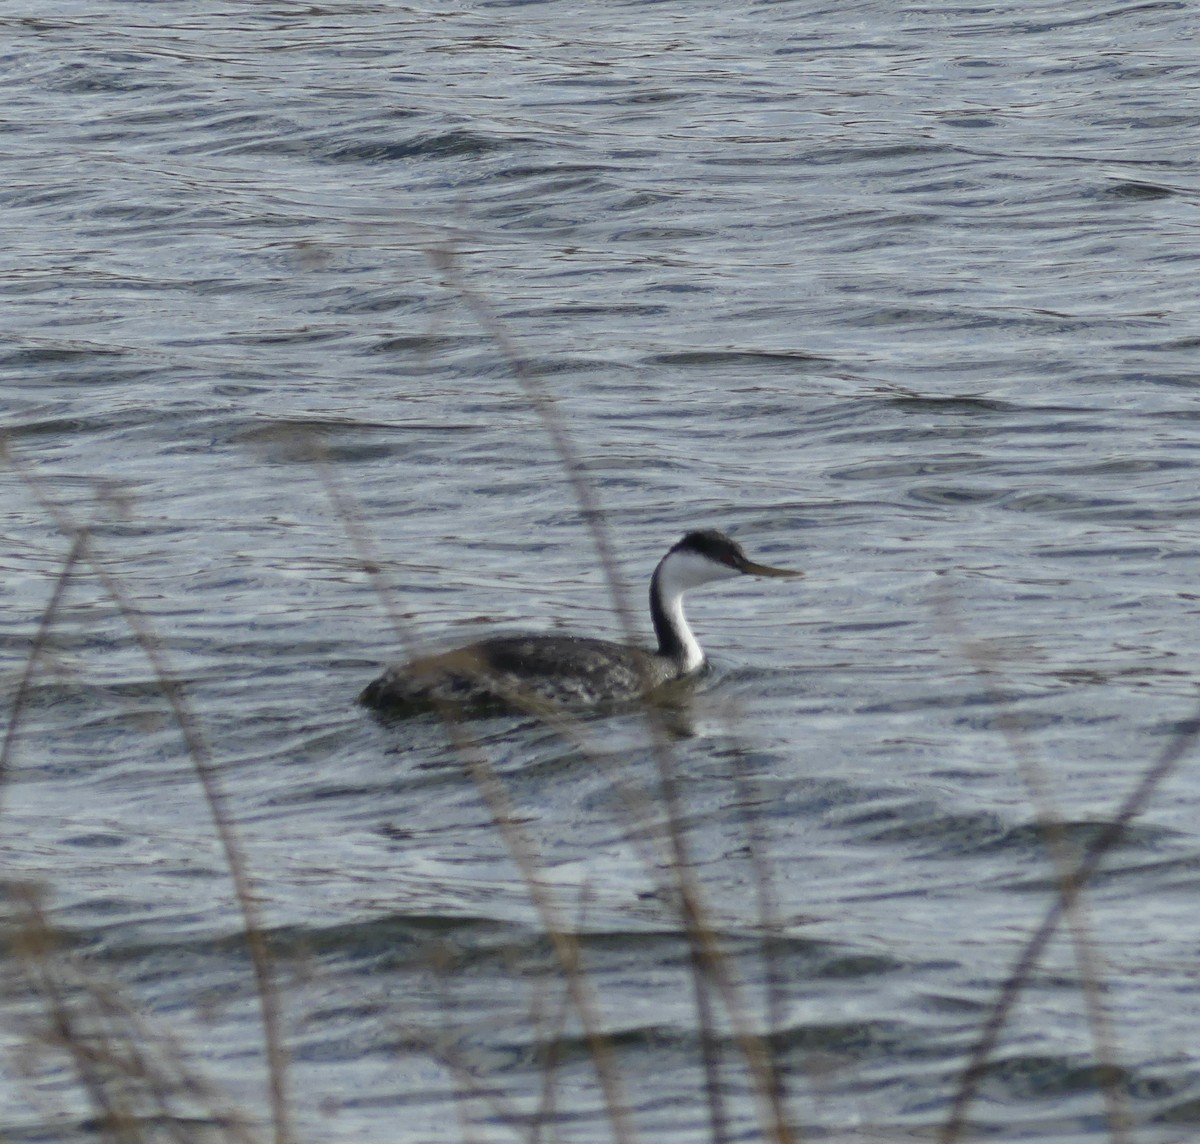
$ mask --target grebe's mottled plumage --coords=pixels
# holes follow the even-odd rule
[[[688,532],[660,561],[650,581],[650,610],[658,645],[655,652],[594,638],[565,635],[512,635],[491,637],[459,649],[390,667],[361,693],[360,702],[382,710],[428,709],[435,706],[533,708],[546,705],[577,707],[631,702],[670,682],[694,674],[704,666],[705,658],[683,612],[683,593],[704,583],[745,575],[792,577],[802,573],[751,563],[737,543],[716,530]]]

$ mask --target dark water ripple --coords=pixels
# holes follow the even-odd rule
[[[1194,710],[1197,663],[1196,202],[1200,78],[1189,6],[1180,4],[844,5],[579,5],[551,2],[462,6],[158,5],[1,16],[6,145],[0,161],[0,396],[5,443],[1,650],[9,705],[70,545],[40,497],[89,526],[96,565],[75,570],[29,689],[4,800],[6,882],[41,884],[72,966],[68,993],[81,1012],[111,982],[151,1027],[166,1027],[231,1106],[264,1117],[262,1033],[237,910],[206,806],[152,664],[96,569],[135,603],[195,712],[254,874],[280,973],[302,1139],[436,1139],[463,1110],[485,1136],[530,1132],[552,1067],[559,1138],[611,1136],[583,1029],[563,1012],[563,980],[540,916],[482,797],[435,721],[378,726],[351,699],[398,643],[363,564],[379,570],[401,617],[423,640],[468,640],[486,624],[619,631],[564,477],[504,354],[438,269],[450,252],[559,405],[615,532],[636,607],[662,546],[694,524],[728,527],[765,559],[806,569],[799,585],[731,584],[692,605],[716,670],[671,726],[690,860],[743,989],[741,1016],[763,1031],[806,1139],[880,1140],[935,1132],[989,1004],[1056,884],[1038,799],[1062,818],[1065,849],[1077,855]],[[660,805],[643,723],[621,715],[561,733],[523,721],[489,720],[474,729],[583,960],[641,1138],[711,1139],[686,947],[663,875],[670,863],[635,827]],[[1186,762],[1110,855],[1086,905],[1117,1045],[1112,1075],[1143,1144],[1185,1140],[1199,1109],[1193,912],[1200,791]],[[973,1133],[996,1140],[1107,1141],[1097,1056],[1069,943],[1059,940],[1034,975],[969,1112]],[[44,1010],[13,959],[0,976],[5,1058],[27,1062],[0,1100],[12,1139],[94,1139],[98,1130],[61,1057],[27,1067]],[[718,1031],[734,1134],[759,1133],[754,1090],[728,1027]],[[464,1076],[488,1098],[464,1103]]]

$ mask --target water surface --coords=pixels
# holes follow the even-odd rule
[[[219,1090],[216,1106],[267,1118],[261,1024],[238,911],[209,815],[155,673],[96,567],[145,618],[208,743],[276,953],[297,1135],[322,1141],[526,1137],[540,1116],[565,1140],[610,1139],[613,1125],[540,914],[481,793],[435,719],[380,725],[353,697],[400,645],[377,584],[410,637],[437,646],[498,626],[621,633],[570,484],[505,350],[463,299],[462,284],[494,311],[507,339],[556,401],[603,509],[640,625],[645,580],[664,549],[689,527],[724,527],[766,562],[806,568],[798,584],[744,581],[696,595],[690,611],[715,665],[670,739],[692,872],[744,987],[739,1016],[770,1037],[795,1127],[812,1139],[891,1140],[935,1132],[995,992],[1050,900],[1054,878],[1029,773],[1075,849],[1085,845],[1196,706],[1198,161],[1200,82],[1190,10],[1182,4],[714,3],[650,4],[41,5],[36,17],[5,17],[0,215],[0,404],[13,468],[4,473],[3,672],[10,703],[72,541],[27,483],[92,531],[93,565],[79,568],[51,629],[4,794],[7,878],[38,883],[64,943]],[[639,1139],[712,1140],[686,942],[664,883],[673,859],[643,842],[636,826],[662,810],[644,721],[632,714],[559,730],[498,718],[473,728],[562,926],[580,934],[584,964]],[[1187,759],[1108,861],[1086,904],[1125,1102],[1139,1142],[1188,1139],[1199,1108],[1194,916],[1200,789]],[[969,1117],[979,1138],[1109,1140],[1076,960],[1056,942],[1016,1010]],[[12,962],[5,975],[3,1120],[14,1139],[95,1135],[85,1098],[61,1053],[29,1051],[46,1010]],[[751,1139],[762,1127],[738,1049],[726,1040],[721,1055],[731,1131]],[[777,938],[762,958],[763,901]]]

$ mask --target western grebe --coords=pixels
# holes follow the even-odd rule
[[[534,709],[545,706],[591,706],[631,702],[670,682],[698,673],[705,663],[705,655],[689,626],[683,610],[683,593],[700,585],[741,575],[795,578],[803,573],[752,563],[737,543],[717,530],[689,531],[658,563],[650,582],[650,611],[658,646],[655,652],[594,638],[549,634],[495,636],[459,649],[390,667],[360,694],[360,703],[382,710],[427,709],[438,706]]]

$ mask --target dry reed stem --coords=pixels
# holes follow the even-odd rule
[[[560,416],[554,399],[526,364],[520,351],[488,301],[464,280],[448,247],[430,250],[430,257],[468,307],[483,329],[493,338],[542,423],[569,482],[607,581],[611,600],[627,643],[636,643],[636,631],[626,588],[617,571],[616,552],[581,458]],[[670,855],[669,867],[676,877],[675,894],[688,946],[694,1004],[696,1009],[712,1144],[727,1144],[728,1122],[720,1076],[719,1044],[708,993],[707,975],[711,965],[707,955],[712,946],[701,933],[699,899],[688,872],[690,865],[670,757],[660,721],[646,708],[665,821],[665,836]]]
[[[453,747],[480,794],[519,873],[563,971],[572,1004],[579,1018],[618,1144],[634,1144],[635,1136],[611,1046],[601,1030],[599,1011],[582,968],[578,938],[559,921],[557,906],[546,882],[542,879],[533,849],[517,825],[517,820],[501,781],[477,741],[462,724],[457,712],[443,703],[435,707]],[[317,470],[358,558],[381,600],[403,650],[411,651],[416,642],[394,602],[394,597],[356,507],[324,456],[318,452],[314,456]]]
[[[435,1037],[416,1038],[407,1027],[404,1032],[405,1047],[418,1047],[453,1076],[457,1088],[455,1092],[456,1107],[464,1137],[469,1137],[473,1122],[466,1112],[466,1102],[468,1095],[487,1106],[495,1119],[512,1126],[515,1132],[526,1117],[503,1095],[486,1089],[473,1075],[466,1054],[460,1052]],[[454,1028],[456,1007],[444,988],[438,989],[437,1000],[441,1015],[441,1028],[447,1032]],[[442,986],[453,966],[451,957],[438,957],[447,952],[439,947],[433,958],[432,970]],[[536,1144],[532,1130],[527,1144]]]
[[[492,1106],[493,1114],[504,1120],[516,1121],[515,1110],[501,1108],[502,1101],[493,1093],[486,1092],[473,1075],[460,1054],[448,1047],[436,1043],[427,1047],[431,1056],[443,1066],[454,1078],[455,1088],[455,1106],[463,1140],[469,1144],[476,1139],[474,1119],[470,1114],[469,1099],[471,1094]],[[444,988],[438,990],[438,1003],[442,1016],[443,1029],[450,1030],[454,1024],[452,1017],[454,1009],[444,987],[444,979],[438,979]]]
[[[487,805],[491,816],[519,873],[565,975],[567,990],[581,1023],[605,1097],[606,1108],[619,1144],[632,1144],[636,1138],[623,1092],[612,1046],[601,1030],[599,1011],[582,963],[582,951],[578,935],[570,930],[562,918],[548,883],[542,878],[533,847],[519,827],[516,815],[505,788],[486,756],[473,740],[462,734],[460,725],[451,725],[451,733],[455,747]]]
[[[636,643],[636,627],[628,596],[628,589],[619,575],[615,547],[609,534],[604,515],[588,479],[583,463],[560,415],[553,397],[525,362],[524,357],[486,298],[473,289],[458,270],[453,251],[448,246],[429,248],[428,254],[436,269],[442,272],[453,289],[463,300],[478,323],[497,345],[526,397],[533,406],[569,481],[583,521],[589,532],[607,582],[610,597],[627,643]]]
[[[27,977],[34,990],[41,995],[50,1024],[50,1042],[68,1053],[79,1081],[98,1117],[102,1132],[109,1140],[137,1139],[135,1118],[114,1100],[114,1096],[93,1053],[85,1047],[85,1039],[76,1031],[74,1018],[61,983],[50,970],[51,962],[57,952],[56,937],[33,893],[26,895],[25,905],[31,920],[25,928],[24,940],[18,943],[18,951],[25,961]]]
[[[1004,697],[994,662],[984,654],[981,645],[969,639],[946,591],[941,591],[937,601],[939,618],[980,680],[997,713],[997,722],[1034,810],[1035,817],[1045,839],[1060,892],[1071,884],[1074,872],[1063,823],[1050,795],[1048,777],[1014,710]],[[1114,1144],[1129,1144],[1132,1125],[1129,1110],[1118,1083],[1120,1072],[1111,1020],[1103,998],[1104,983],[1087,914],[1081,896],[1064,897],[1065,912],[1101,1078],[1101,1090],[1110,1137]]]
[[[205,1110],[201,1127],[219,1124],[231,1140],[254,1144],[255,1139],[239,1118],[218,1110],[218,1096],[183,1064],[182,1056],[173,1044],[154,1034],[113,989],[90,978],[60,946],[57,932],[49,920],[36,888],[13,886],[7,887],[26,915],[11,943],[30,986],[45,1004],[51,1028],[38,1039],[48,1048],[64,1053],[70,1060],[78,1080],[92,1105],[103,1136],[117,1144],[160,1139],[163,1132],[180,1142],[194,1141],[204,1133],[196,1131],[194,1113],[181,1113],[175,1105],[183,1097]],[[73,1002],[72,994],[83,995]]]
[[[552,1047],[542,1061],[542,1093],[533,1114],[524,1115],[504,1096],[486,1089],[473,1074],[466,1056],[435,1040],[423,1040],[417,1043],[454,1077],[457,1088],[455,1095],[464,1138],[470,1138],[473,1123],[466,1111],[466,1099],[471,1097],[488,1107],[494,1119],[509,1126],[516,1133],[526,1131],[526,1144],[542,1144],[543,1127],[552,1126],[555,1107],[553,1087],[559,1059],[560,1049],[571,1008],[570,1000],[565,993],[551,1020],[542,1013],[543,994],[535,992],[531,1000],[530,1026],[536,1030],[535,1041],[536,1045]],[[443,989],[438,995],[444,1030],[453,1029],[456,1009]],[[450,966],[438,967],[444,971]]]
[[[727,1144],[729,1131],[720,1076],[720,1045],[708,993],[710,978],[715,980],[731,1021],[744,1030],[748,1024],[728,974],[725,956],[709,924],[686,841],[682,809],[673,772],[673,760],[661,718],[650,705],[644,705],[663,809],[664,829],[679,914],[687,940],[710,1123],[712,1144]],[[528,366],[511,336],[485,297],[471,287],[459,271],[451,248],[445,246],[428,251],[431,259],[502,352],[522,390],[539,417],[569,481],[583,519],[589,531],[608,584],[611,601],[628,643],[636,643],[636,633],[626,587],[617,573],[615,549],[580,456],[560,416],[555,399]],[[756,1087],[772,1110],[771,1126],[777,1140],[787,1144],[794,1138],[779,1097],[779,1088],[760,1038],[739,1034],[738,1041],[746,1055]]]
[[[561,1059],[567,1019],[570,1011],[569,999],[565,992],[553,1018],[545,1024],[544,1032],[537,1039],[538,1045],[543,1047],[541,1058],[542,1080],[542,1092],[534,1119],[529,1144],[542,1144],[543,1125],[553,1130],[556,1122],[555,1115],[557,1106],[555,1084]],[[574,923],[575,932],[583,932],[586,922],[586,907],[589,886],[585,883],[580,890],[579,911]]]
[[[739,721],[735,707],[726,710],[726,733],[732,744],[734,784],[739,816],[750,857],[760,944],[760,954],[765,980],[766,1039],[768,1044],[784,1023],[783,976],[777,950],[783,931],[769,860],[759,818],[750,809],[759,798],[759,789],[743,774],[740,764],[745,757],[744,749],[737,738],[736,727]],[[762,1065],[770,1097],[770,1111],[777,1144],[786,1144],[793,1136],[786,1114],[786,1088],[782,1072],[773,1056],[769,1054]]]
[[[977,1093],[988,1062],[1015,1003],[1066,912],[1098,869],[1106,853],[1119,842],[1126,828],[1146,807],[1155,790],[1172,774],[1182,759],[1200,740],[1200,707],[1184,722],[1157,759],[1148,766],[1135,786],[1122,802],[1113,817],[1088,846],[1069,878],[1063,883],[1040,924],[1028,940],[996,998],[981,1035],[961,1076],[948,1118],[938,1137],[939,1144],[954,1144],[961,1139],[966,1127],[966,1113]]]
[[[68,554],[56,578],[51,596],[42,612],[10,710],[9,720],[0,749],[0,811],[5,787],[10,777],[12,763],[37,666],[45,649],[72,576],[85,554],[90,534],[89,529],[85,525],[75,534]]]
[[[270,953],[261,920],[252,882],[232,822],[232,818],[205,739],[190,708],[184,688],[171,669],[159,639],[115,576],[86,544],[81,553],[109,595],[149,664],[184,741],[186,753],[206,802],[228,868],[242,919],[246,944],[250,956],[260,1011],[268,1073],[274,1144],[291,1144],[293,1139],[287,1096],[287,1055],[282,1033],[279,1000],[272,971]],[[65,535],[74,538],[84,534],[69,512],[51,498],[38,478],[7,450],[4,457],[13,471]]]

